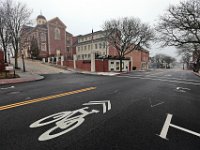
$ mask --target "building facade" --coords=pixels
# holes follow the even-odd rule
[[[84,35],[81,35],[77,36],[76,53],[78,61],[79,60],[90,60],[91,58],[91,53],[93,53],[97,56],[107,56],[109,55],[108,51],[109,52],[106,41],[105,40],[104,32],[102,31],[98,31],[96,32]]]
[[[21,44],[21,48],[26,58],[27,57],[32,57],[33,53],[37,53],[37,57],[39,58],[56,57],[65,56],[67,47],[66,25],[57,17],[47,21],[45,17],[41,15],[39,15],[36,20],[37,21],[37,25],[35,27],[25,26],[22,28],[21,33],[21,37],[22,41]]]
[[[118,58],[118,51],[106,41],[105,35],[106,35],[105,31],[98,31],[96,32],[84,35],[81,35],[77,36],[78,42],[77,40],[76,49],[77,60],[91,60],[91,54],[94,52],[98,59],[99,58],[107,58],[109,57],[115,61],[109,61],[109,67],[111,71],[119,71],[119,63],[116,59]],[[123,62],[122,67],[123,70],[127,70],[127,67],[132,69],[136,68],[138,70],[144,70],[148,69],[149,57],[149,51],[146,50],[142,48],[139,50],[135,50],[124,56],[131,61],[131,65],[129,66],[127,62],[127,60]]]

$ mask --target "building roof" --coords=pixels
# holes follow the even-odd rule
[[[76,36],[79,38],[80,37],[88,36],[92,35],[92,32],[84,35],[80,35]],[[106,31],[98,30],[100,31],[93,32],[93,36],[94,35],[105,32]]]
[[[63,27],[64,25],[65,29],[67,26],[58,18],[60,17],[55,17],[55,18],[48,20],[49,21],[46,23],[50,23],[55,21],[59,21],[60,25],[61,23]]]
[[[43,15],[39,15],[38,14],[37,19],[45,19],[46,21],[46,19]]]

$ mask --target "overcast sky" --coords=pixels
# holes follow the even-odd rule
[[[182,0],[19,0],[27,4],[28,7],[33,10],[32,17],[30,18],[34,20],[41,12],[45,16],[47,20],[49,20],[55,17],[59,17],[63,21],[67,27],[66,30],[74,35],[85,34],[89,33],[93,30],[96,31],[101,30],[102,24],[106,21],[114,18],[127,17],[136,17],[140,18],[142,22],[148,23],[153,26],[158,20],[160,15],[162,15],[169,6],[171,4],[177,4]],[[168,48],[164,49],[156,48],[159,46],[154,45],[151,50],[151,55],[158,53],[166,53],[170,55],[176,56],[174,48]]]

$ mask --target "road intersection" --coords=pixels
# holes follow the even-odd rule
[[[0,92],[0,108],[11,108],[1,110],[0,123],[0,145],[3,150],[8,150],[12,149],[19,150],[23,149],[58,150],[65,150],[72,149],[81,150],[85,149],[106,150],[114,149],[112,150],[153,149],[175,150],[179,149],[186,150],[190,149],[194,150],[198,150],[200,145],[199,139],[200,125],[199,115],[200,99],[199,91],[200,81],[192,72],[171,70],[165,71],[133,72],[117,76],[102,76],[79,74],[76,73],[66,74],[65,73],[44,75],[46,79],[37,82],[25,83],[13,85],[2,86]],[[40,127],[36,127],[37,124],[47,124]],[[18,105],[21,107],[13,107]],[[179,92],[183,90],[186,92]],[[17,92],[16,94],[10,94]],[[56,135],[55,139],[53,135]]]

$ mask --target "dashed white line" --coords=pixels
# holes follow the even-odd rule
[[[115,76],[121,78],[126,77],[124,78],[138,79],[146,80],[161,81],[165,82],[178,83],[190,85],[193,85],[200,86],[200,82],[196,82],[184,81],[170,80],[160,79],[150,78],[144,77],[140,77],[126,76]]]

